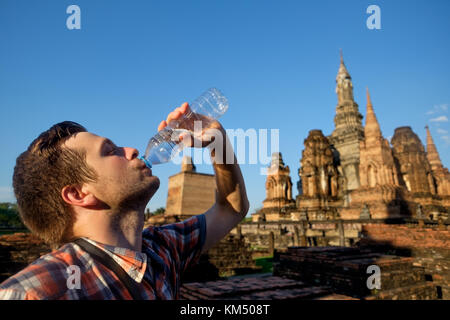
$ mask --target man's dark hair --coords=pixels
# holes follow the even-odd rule
[[[77,123],[69,121],[64,121],[53,126],[39,135],[21,155],[17,158],[13,176],[13,186],[20,216],[24,224],[35,234],[48,243],[54,245],[60,245],[70,240],[72,235],[72,229],[74,218],[71,207],[63,199],[61,193],[63,187],[69,185],[75,185],[90,181],[96,181],[96,172],[86,164],[86,150],[75,150],[62,146],[65,141],[78,133],[87,131],[84,127]]]

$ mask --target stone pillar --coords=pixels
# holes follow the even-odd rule
[[[445,230],[443,231],[447,230],[446,225],[444,223],[444,218],[441,216],[439,216],[438,219],[438,230]]]
[[[333,176],[331,180],[331,194],[334,198],[335,197],[338,195],[337,180],[336,176]]]
[[[427,176],[428,179],[428,183],[430,187],[430,190],[432,194],[436,194],[436,190],[433,178],[431,173],[430,172]]]
[[[300,245],[299,236],[299,231],[297,226],[294,226],[294,246],[298,246]]]
[[[237,232],[237,236],[240,240],[242,237],[242,230],[240,225],[239,224],[236,228]]]
[[[300,226],[300,246],[305,246],[306,248],[307,244],[306,229],[305,225],[306,223],[305,221],[301,221]]]
[[[341,246],[345,246],[345,236],[343,222],[341,218],[338,222],[338,226],[339,240],[339,245]]]
[[[273,256],[274,252],[274,234],[272,231],[269,233],[268,246],[269,255]]]

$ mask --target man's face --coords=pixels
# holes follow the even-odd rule
[[[74,149],[84,149],[86,152],[86,159],[87,165],[95,170],[98,178],[95,182],[86,183],[87,188],[95,195],[97,199],[103,202],[112,209],[125,209],[145,206],[158,188],[160,182],[157,176],[152,176],[152,171],[145,166],[144,162],[138,159],[138,152],[135,148],[122,147],[118,147],[110,140],[88,132],[80,132],[69,139],[65,142],[65,146]]]

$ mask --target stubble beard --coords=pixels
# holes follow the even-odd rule
[[[122,198],[124,194],[126,196],[119,202],[115,216],[115,221],[127,220],[131,225],[136,217],[143,219],[143,215],[145,207],[157,190],[159,188],[160,182],[158,178],[154,177],[150,183],[147,181],[140,181],[139,183],[135,183],[122,188],[117,194],[118,198]]]
[[[119,182],[107,179],[104,181],[102,189],[102,194],[110,194],[106,197],[111,200],[112,209],[110,213],[112,220],[112,227],[117,230],[134,229],[143,227],[144,211],[146,205],[159,187],[160,183],[159,178],[155,176],[150,180],[146,179],[141,180],[139,179],[133,180],[127,175]],[[114,194],[111,198],[111,192],[109,186],[117,185],[121,186],[114,193]]]

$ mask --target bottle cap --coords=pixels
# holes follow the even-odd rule
[[[143,155],[142,157],[141,155],[140,160],[142,160],[149,169],[153,168],[152,167],[151,163],[146,159],[145,159]]]

